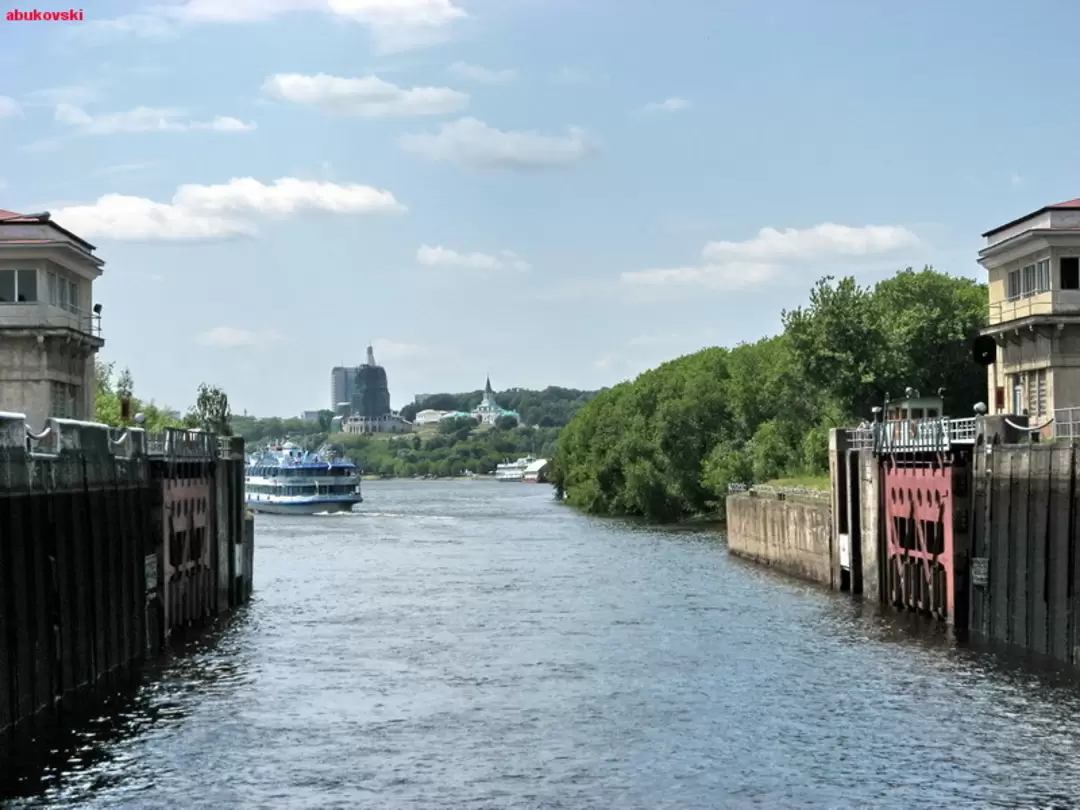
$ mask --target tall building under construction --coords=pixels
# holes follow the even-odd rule
[[[368,346],[365,363],[357,367],[334,367],[331,372],[331,409],[338,415],[369,419],[381,417],[391,412],[387,375],[385,369],[376,363],[372,346]]]

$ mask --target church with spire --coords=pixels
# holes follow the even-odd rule
[[[511,416],[520,420],[519,414],[515,411],[507,410],[499,406],[495,398],[495,394],[490,381],[490,375],[488,375],[481,402],[472,412],[472,416],[482,424],[494,424],[501,416]]]

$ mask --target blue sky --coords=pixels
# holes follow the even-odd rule
[[[813,281],[827,272],[872,281],[904,266],[930,263],[951,273],[976,276],[980,232],[1048,203],[1080,196],[1076,149],[1080,126],[1073,65],[1080,5],[1066,1],[869,3],[857,0],[237,0],[173,5],[101,2],[85,8],[85,22],[0,22],[0,209],[52,211],[57,221],[94,242],[107,265],[94,295],[104,306],[105,359],[131,367],[139,395],[185,409],[201,380],[224,386],[237,411],[285,415],[328,404],[330,366],[361,363],[369,340],[388,372],[395,407],[418,393],[479,388],[489,372],[495,386],[600,388],[702,346],[750,341],[779,330],[781,309],[802,304]],[[52,10],[51,0],[20,0],[19,10]]]

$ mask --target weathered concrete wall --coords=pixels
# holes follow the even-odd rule
[[[853,547],[857,542],[861,559],[861,593],[864,599],[876,602],[881,600],[882,562],[880,552],[882,542],[881,471],[879,462],[870,449],[853,451],[857,457],[858,479],[855,483],[859,488],[860,519],[859,536],[852,539]]]
[[[0,743],[10,742],[8,733],[56,716],[111,683],[165,644],[172,630],[204,623],[228,608],[247,602],[252,590],[254,532],[243,520],[243,440],[234,440],[223,458],[215,437],[200,434],[196,449],[182,431],[151,440],[139,429],[121,432],[96,424],[50,418],[47,433],[31,440],[23,414],[0,413]],[[154,444],[165,449],[156,455],[147,452]],[[5,759],[0,749],[0,774]]]
[[[820,504],[740,493],[727,496],[727,533],[729,552],[769,565],[788,574],[833,587],[838,587],[835,543],[833,539],[831,510],[826,500]]]
[[[1080,667],[1080,600],[1074,587],[1080,580],[1080,562],[1076,554],[1080,463],[1075,444],[1039,444],[1027,445],[995,444],[988,454],[981,446],[976,456],[974,495],[970,629],[978,636],[1022,648]]]
[[[26,427],[21,414],[0,414],[0,596],[0,738],[7,729],[50,717],[78,703],[97,687],[109,683],[143,657],[145,628],[142,546],[151,530],[152,488],[145,456],[141,455],[141,431],[116,440],[105,426],[49,419],[50,454],[32,455],[27,451]]]

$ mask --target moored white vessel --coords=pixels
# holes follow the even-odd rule
[[[519,458],[515,461],[497,465],[495,472],[495,480],[502,482],[522,482],[526,470],[536,459],[530,456]]]
[[[261,453],[253,456],[247,467],[245,479],[247,506],[251,511],[278,514],[316,514],[352,511],[354,505],[363,502],[358,468],[350,460],[337,458],[328,452],[315,453],[304,451],[291,441],[269,446]]]

